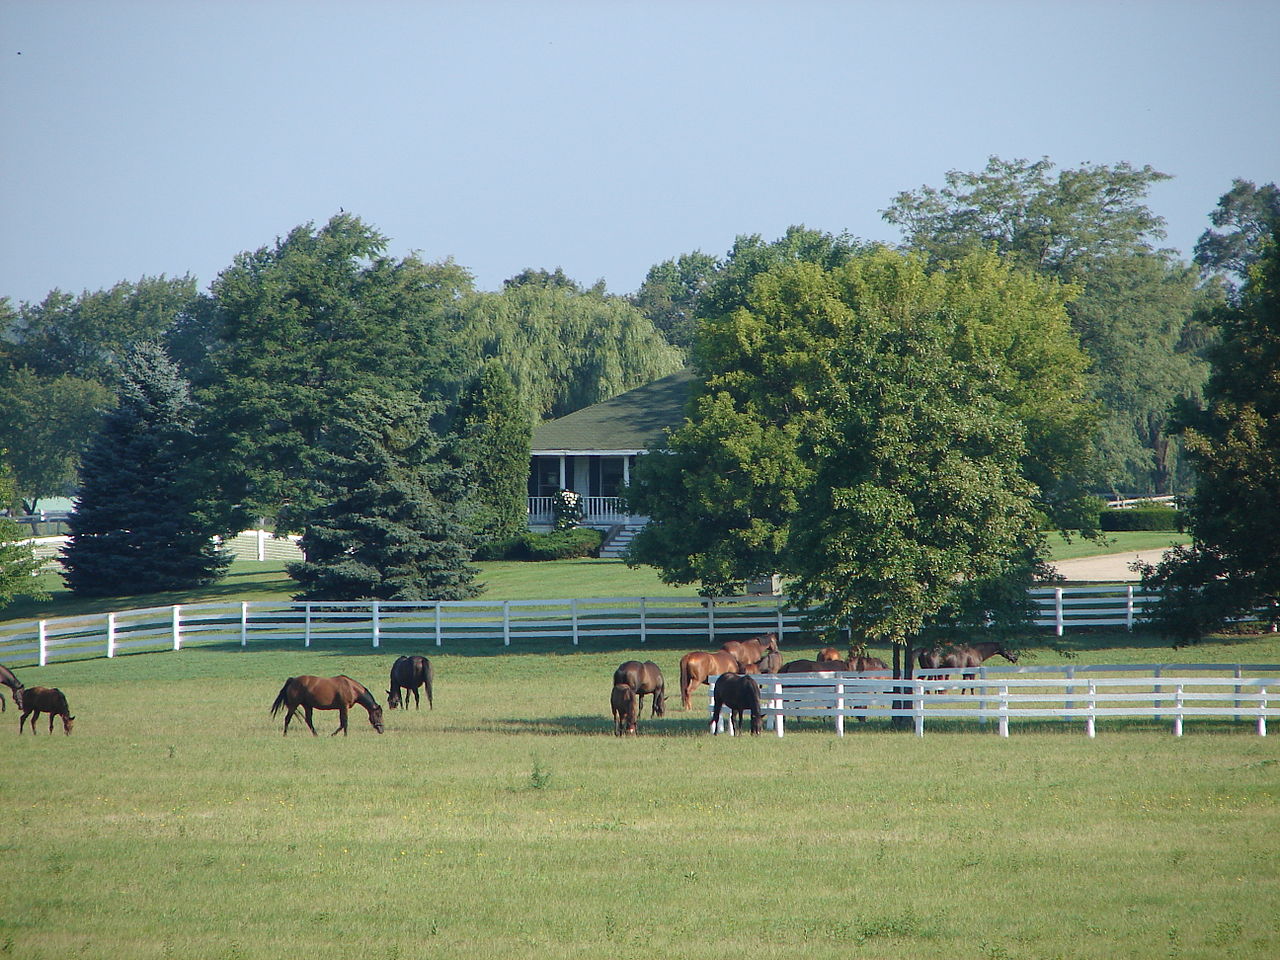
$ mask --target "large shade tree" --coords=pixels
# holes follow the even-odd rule
[[[850,627],[855,639],[907,642],[929,626],[960,622],[956,607],[1025,595],[1025,591],[993,589],[1012,580],[1025,587],[1037,560],[1039,511],[1048,508],[1058,471],[1068,470],[1094,415],[1083,380],[1084,359],[1075,345],[1063,307],[1069,290],[1010,267],[990,254],[974,254],[947,269],[928,270],[923,259],[879,249],[829,269],[810,263],[788,263],[754,277],[744,306],[703,324],[695,352],[704,386],[664,448],[639,462],[629,497],[653,521],[634,541],[630,560],[657,565],[668,582],[696,582],[713,594],[765,573],[782,572],[825,623]]]

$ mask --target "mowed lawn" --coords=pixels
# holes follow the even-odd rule
[[[680,647],[574,649],[566,642],[532,649],[204,648],[19,669],[24,682],[62,687],[77,718],[74,733],[19,737],[13,704],[1,719],[10,736],[0,758],[0,843],[7,869],[0,891],[0,956],[40,958],[527,958],[1148,958],[1275,957],[1280,945],[1280,736],[1257,737],[1253,724],[1189,720],[1181,740],[1163,723],[1103,721],[1091,742],[1078,724],[1018,724],[1007,741],[987,729],[931,727],[922,740],[875,723],[851,725],[843,740],[816,723],[789,725],[787,737],[710,737],[703,708],[681,713],[675,687]],[[318,739],[297,722],[286,739],[267,710],[288,675],[346,673],[369,685],[383,704],[390,663],[405,651],[431,655],[437,674],[435,710],[388,711],[382,737],[355,707],[349,737],[330,737],[337,715],[317,713]],[[1069,635],[1060,647],[1031,644],[1036,663],[1178,660],[1280,663],[1280,645],[1270,637],[1220,640],[1199,649],[1172,651],[1151,636],[1120,633]],[[615,739],[608,714],[609,679],[617,662],[634,657],[658,661],[673,687],[666,719],[643,718],[638,738]]]

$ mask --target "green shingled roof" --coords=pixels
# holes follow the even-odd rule
[[[678,426],[684,420],[684,407],[694,380],[693,371],[684,370],[555,420],[544,422],[534,430],[531,450],[535,455],[564,451],[634,451],[643,450],[662,437],[665,429]]]

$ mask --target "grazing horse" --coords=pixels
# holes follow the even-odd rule
[[[42,712],[49,714],[49,732],[52,733],[55,715],[62,719],[65,734],[71,735],[75,717],[70,715],[66,697],[60,690],[55,688],[34,687],[23,690],[20,707],[23,711],[20,721],[20,735],[28,716],[35,715],[31,717],[31,732],[36,735],[36,724]]]
[[[286,735],[290,721],[299,708],[303,708],[305,721],[313,736],[317,734],[312,722],[313,709],[339,710],[341,723],[333,735],[341,732],[347,736],[348,709],[354,704],[359,704],[367,709],[371,724],[379,734],[383,733],[383,709],[364,686],[344,675],[329,678],[304,675],[287,679],[269,711],[274,717],[283,705],[288,708],[284,723],[284,735]]]
[[[719,725],[722,708],[727,705],[730,711],[731,735],[741,728],[743,710],[750,710],[751,714],[750,730],[753,735],[761,733],[763,714],[759,686],[753,677],[745,674],[720,674],[713,688],[714,711],[710,726],[711,733],[715,734]]]
[[[11,689],[15,705],[21,710],[24,686],[8,668],[0,664],[0,685],[6,686]],[[7,709],[6,702],[2,694],[0,697],[0,712]]]
[[[917,661],[922,669],[955,668],[978,667],[988,659],[998,654],[1013,664],[1018,661],[1017,653],[1008,652],[1001,642],[979,642],[967,645],[936,646],[928,650],[921,650],[917,657]],[[977,672],[967,671],[962,674],[962,681],[966,680],[973,681]],[[964,693],[966,689],[962,686],[960,692]],[[973,692],[975,688],[969,687],[969,692]]]
[[[622,683],[630,685],[637,697],[637,716],[642,708],[644,695],[651,695],[651,717],[663,717],[665,713],[665,681],[659,667],[651,661],[642,662],[632,660],[622,663],[615,671],[613,679],[615,685]]]
[[[699,685],[709,683],[709,676],[736,672],[741,668],[738,659],[731,653],[722,650],[714,653],[698,651],[687,654],[680,659],[680,684],[682,709],[690,709],[693,688]]]
[[[429,658],[416,656],[400,656],[391,667],[390,676],[390,688],[387,692],[389,709],[395,709],[403,705],[407,710],[407,693],[402,695],[401,688],[415,696],[415,708],[420,709],[419,687],[424,687],[429,703],[429,708],[433,709],[433,669]]]
[[[637,723],[638,714],[637,697],[634,689],[630,684],[614,682],[611,696],[611,706],[615,727],[615,735],[620,736],[627,734],[637,734],[638,730]]]
[[[825,647],[818,652],[816,659],[818,662],[837,661],[843,659],[835,647]]]
[[[776,634],[769,633],[742,641],[731,640],[724,643],[721,650],[734,656],[737,660],[739,667],[744,669],[750,665],[759,663],[769,652],[777,652],[779,648]]]

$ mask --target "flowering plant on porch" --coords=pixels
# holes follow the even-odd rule
[[[558,531],[568,530],[576,526],[582,521],[584,514],[582,499],[581,495],[571,490],[558,490],[553,494],[552,501],[554,520],[554,529]]]

